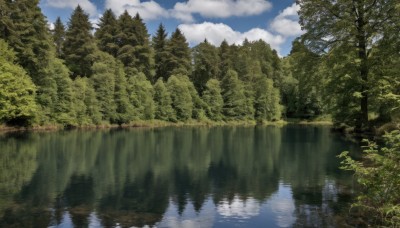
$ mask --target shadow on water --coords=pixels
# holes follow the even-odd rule
[[[201,226],[229,227],[233,226],[274,227],[304,226],[311,227],[338,226],[343,220],[341,214],[346,210],[353,190],[349,174],[338,170],[339,161],[336,155],[345,150],[357,151],[359,146],[345,141],[326,127],[298,126],[281,127],[255,127],[173,128],[96,131],[68,131],[56,133],[40,133],[20,135],[9,135],[0,137],[0,227],[44,227],[62,225],[66,227],[105,227],[158,226],[162,227]]]

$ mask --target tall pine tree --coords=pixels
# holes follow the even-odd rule
[[[118,27],[117,42],[119,49],[118,48],[117,58],[124,64],[127,75],[130,76],[136,75],[138,72],[136,65],[137,60],[135,53],[135,47],[138,43],[134,29],[134,22],[132,18],[126,10],[118,19]]]
[[[20,0],[18,1],[6,1],[1,4],[7,7],[0,9],[2,20],[0,20],[0,29],[4,30],[0,32],[0,37],[7,41],[17,54],[17,61],[28,73],[36,84],[47,67],[50,58],[51,44],[52,43],[46,20],[39,7],[39,0]]]
[[[88,14],[85,13],[82,8],[78,5],[73,12],[69,21],[68,25],[68,29],[66,32],[66,37],[65,42],[63,47],[64,57],[66,64],[71,71],[73,78],[79,76],[83,76],[90,77],[92,74],[92,67],[94,60],[94,55],[97,49],[94,40],[92,33],[92,24],[90,23]]]
[[[58,16],[54,24],[54,28],[52,31],[53,41],[55,45],[56,49],[56,54],[58,58],[62,58],[63,52],[63,47],[65,39],[65,27],[60,18]]]
[[[137,62],[136,63],[138,71],[144,73],[148,79],[148,80],[152,81],[155,74],[154,65],[154,55],[153,51],[150,46],[149,35],[146,26],[143,21],[138,12],[133,19],[134,30],[135,32],[137,43],[134,47],[135,47],[135,54]]]
[[[107,9],[104,13],[102,17],[100,18],[98,26],[99,26],[95,33],[95,37],[97,40],[99,49],[103,51],[108,53],[114,57],[117,57],[118,51],[119,49],[117,37],[118,31],[118,23],[115,15],[111,9]]]
[[[189,44],[187,43],[186,39],[182,33],[179,29],[176,29],[168,43],[168,49],[171,53],[171,57],[168,61],[167,77],[168,77],[173,74],[179,74],[190,75],[191,73],[191,60]]]
[[[168,67],[168,62],[171,57],[171,54],[169,50],[167,45],[168,41],[167,37],[168,35],[163,25],[161,24],[160,24],[156,33],[152,40],[152,46],[155,52],[154,61],[155,59],[155,78],[162,78],[166,81],[167,81],[169,76]]]

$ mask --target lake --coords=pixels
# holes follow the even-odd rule
[[[337,227],[343,225],[353,192],[353,181],[350,173],[339,170],[340,161],[336,156],[344,150],[358,152],[359,146],[330,131],[330,127],[289,125],[284,127],[216,127],[136,129],[93,131],[68,131],[44,133],[20,133],[0,136],[0,227],[199,227]]]

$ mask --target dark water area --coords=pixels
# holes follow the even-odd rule
[[[97,131],[68,131],[52,133],[31,133],[0,136],[0,227],[212,227],[342,227],[345,222],[345,215],[354,192],[351,174],[338,169],[340,161],[336,156],[345,149],[357,153],[359,146],[330,131],[329,127],[301,126],[280,127],[256,127],[168,128]]]

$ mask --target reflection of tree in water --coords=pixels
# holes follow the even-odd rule
[[[340,161],[336,156],[342,151],[347,150],[347,144],[340,140],[335,140],[336,135],[330,132],[329,128],[309,127],[305,128],[299,127],[287,127],[284,134],[286,135],[285,141],[291,143],[283,143],[280,161],[280,172],[284,182],[291,185],[296,210],[295,211],[297,220],[294,226],[303,227],[326,227],[337,223],[338,221],[335,215],[339,213],[338,209],[346,208],[342,203],[349,191],[343,187],[351,185],[345,182],[350,180],[344,177],[343,172],[338,169]],[[338,179],[342,180],[339,182],[335,181]],[[342,176],[340,179],[336,177]]]
[[[26,180],[32,179],[18,194],[20,208],[34,208],[30,211],[23,209],[14,211],[1,219],[1,224],[8,218],[8,224],[21,224],[11,219],[28,213],[33,220],[33,214],[51,209],[51,211],[35,219],[41,221],[36,224],[62,224],[65,213],[69,214],[73,223],[77,226],[88,226],[90,216],[95,212],[104,227],[113,227],[118,223],[121,227],[155,225],[161,221],[171,199],[181,214],[185,209],[187,204],[192,203],[196,212],[200,211],[205,201],[211,196],[215,204],[231,204],[239,200],[254,199],[261,203],[267,200],[278,188],[280,178],[293,185],[293,195],[299,208],[303,205],[321,205],[325,175],[334,175],[325,171],[327,165],[337,167],[328,163],[325,149],[331,146],[328,132],[317,130],[304,131],[282,132],[287,128],[267,127],[227,128],[179,128],[116,130],[100,132],[80,131],[64,132],[53,134],[40,134],[40,139],[30,143],[18,142],[19,148],[14,149],[20,152],[25,144],[28,151],[40,151],[37,156],[38,168],[32,178],[33,170]],[[293,140],[295,145],[285,145],[285,141],[291,142]],[[302,214],[304,210],[295,212]]]
[[[13,212],[19,209],[19,205],[14,202],[14,196],[20,191],[22,187],[30,181],[37,167],[36,159],[37,151],[34,145],[36,138],[29,134],[18,133],[16,134],[0,136],[0,215],[0,227],[12,227],[13,221],[16,220],[20,220],[20,226],[14,226],[17,227],[30,227],[23,224],[30,225],[22,221],[27,217],[21,215],[14,217]],[[35,220],[33,216],[28,219]]]
[[[104,227],[113,227],[117,222],[123,227],[133,227],[131,226],[141,227],[145,225],[154,225],[161,220],[164,213],[168,205],[168,199],[167,182],[156,181],[152,173],[147,173],[145,176],[141,177],[132,183],[127,184],[121,192],[114,194],[104,196],[100,201],[98,207],[98,212]]]

